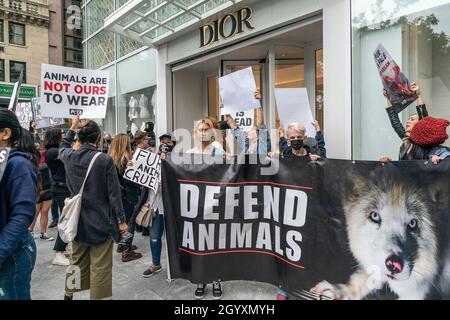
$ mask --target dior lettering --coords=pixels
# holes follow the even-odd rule
[[[249,30],[255,29],[249,21],[252,15],[251,8],[246,7],[239,10],[234,13],[229,13],[217,20],[216,20],[209,24],[206,24],[200,27],[200,47],[204,47],[209,45],[222,39],[226,39],[230,38],[236,34],[244,33],[244,26]]]

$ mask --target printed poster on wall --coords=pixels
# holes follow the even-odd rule
[[[401,72],[400,68],[390,55],[388,51],[380,44],[374,52],[374,57],[382,82],[384,88],[387,92],[388,97],[396,111],[400,112],[403,110],[419,97],[417,95],[410,87],[411,85],[407,77]]]
[[[42,115],[46,117],[59,118],[72,118],[76,115],[80,115],[81,118],[100,119],[105,118],[106,114],[109,85],[109,72],[100,70],[88,70],[58,66],[54,65],[42,64],[41,73],[41,101]]]

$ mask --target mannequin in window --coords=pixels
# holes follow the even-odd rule
[[[128,114],[130,122],[134,122],[132,121],[138,118],[139,118],[139,108],[137,99],[132,96],[131,97],[129,103],[129,114]]]
[[[140,119],[143,121],[150,120],[151,116],[149,110],[149,104],[148,106],[149,100],[146,95],[142,94],[141,95],[139,101],[140,115]]]

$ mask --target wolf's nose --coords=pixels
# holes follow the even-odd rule
[[[392,255],[386,259],[385,264],[387,268],[391,273],[396,274],[402,272],[404,266],[403,265],[403,260],[399,257],[396,255]]]

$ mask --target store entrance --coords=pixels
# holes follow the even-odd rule
[[[307,88],[311,108],[313,114],[323,129],[323,75],[322,20],[312,23],[248,46],[237,48],[233,51],[214,57],[184,68],[179,66],[173,73],[173,110],[174,128],[192,128],[194,121],[206,116],[214,117],[220,121],[220,102],[218,82],[219,77],[248,67],[252,67],[257,89],[262,95],[261,101],[262,109],[255,109],[254,124],[263,123],[272,128],[279,128],[280,122],[276,108],[274,93],[274,88]]]

